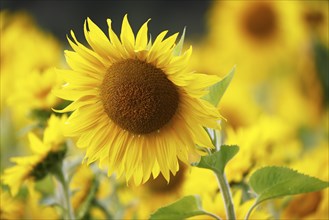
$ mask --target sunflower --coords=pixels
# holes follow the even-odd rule
[[[18,111],[22,112],[21,114],[25,116],[32,111],[38,109],[46,110],[50,109],[55,106],[59,103],[59,99],[52,93],[52,89],[60,86],[62,83],[60,79],[56,78],[56,72],[51,68],[41,71],[31,71],[28,78],[18,77],[15,82],[16,89],[10,94],[8,99],[8,103],[14,111]]]
[[[304,1],[300,3],[302,4],[301,11],[301,15],[300,17],[302,21],[302,23],[306,30],[308,31],[312,38],[319,38],[324,45],[329,46],[328,26],[329,22],[329,15],[328,8],[329,4],[328,1]]]
[[[60,215],[58,213],[57,207],[52,206],[48,206],[44,204],[40,203],[44,195],[40,192],[36,190],[34,185],[30,184],[29,186],[28,184],[28,195],[26,199],[24,201],[24,208],[21,210],[24,210],[24,217],[20,219],[25,219],[44,220],[44,219],[51,220],[55,220],[60,219]]]
[[[213,51],[219,51],[223,56],[230,57],[239,68],[239,72],[244,73],[238,77],[242,80],[248,80],[254,82],[264,79],[268,74],[281,73],[291,56],[296,54],[300,47],[306,34],[302,27],[299,12],[300,3],[296,1],[214,1],[213,5],[209,13],[208,21],[209,25],[209,34],[207,39],[212,46]]]
[[[155,178],[161,172],[165,179],[169,182],[171,172],[174,176],[179,169],[178,159],[185,163],[197,159],[201,148],[213,148],[212,142],[203,127],[218,128],[217,120],[221,119],[219,112],[210,104],[206,101],[201,99],[207,92],[206,88],[220,80],[217,76],[208,76],[200,73],[190,72],[187,67],[188,61],[192,52],[191,46],[184,54],[177,53],[178,49],[175,43],[178,33],[164,39],[168,31],[163,31],[155,38],[153,44],[148,38],[148,21],[143,24],[135,37],[126,15],[123,20],[120,38],[112,30],[110,18],[107,22],[109,27],[109,39],[88,17],[84,25],[84,33],[87,41],[91,47],[90,49],[79,43],[72,31],[71,35],[73,40],[69,39],[70,44],[74,51],[66,51],[66,60],[72,70],[60,70],[61,74],[67,83],[56,93],[60,97],[74,102],[60,112],[74,111],[67,121],[68,135],[78,137],[77,146],[81,148],[86,148],[86,160],[89,164],[98,160],[101,167],[107,167],[109,175],[116,171],[118,177],[124,176],[127,182],[144,183],[150,178],[152,173]]]
[[[42,72],[52,66],[59,65],[61,56],[60,55],[61,47],[59,42],[51,35],[39,29],[30,15],[24,12],[19,12],[13,13],[6,10],[1,10],[0,15],[1,46],[0,49],[0,63],[1,91],[0,95],[2,104],[1,109],[6,106],[7,98],[17,90],[23,90],[19,85],[15,85],[18,79],[23,80],[29,80],[30,74],[31,72],[36,71]]]
[[[48,126],[45,130],[43,140],[41,140],[33,133],[28,134],[30,145],[33,155],[29,156],[21,157],[15,157],[11,158],[12,163],[13,162],[17,164],[12,167],[5,169],[4,174],[2,177],[3,183],[9,186],[13,195],[17,194],[21,186],[25,181],[30,182],[36,181],[44,178],[57,163],[62,160],[65,154],[64,139],[62,133],[63,132],[62,128],[66,117],[58,118],[56,116],[52,115],[48,122]]]
[[[240,147],[239,152],[225,168],[228,180],[231,183],[239,183],[243,181],[246,176],[250,174],[253,170],[265,165],[275,164],[278,165],[286,165],[292,163],[292,161],[298,160],[301,154],[302,148],[300,141],[297,138],[297,133],[292,126],[287,126],[287,121],[278,116],[261,115],[257,120],[255,120],[253,125],[239,128],[235,131],[229,127],[225,130],[226,133],[225,144],[229,145],[236,144]],[[255,146],[259,146],[256,149]]]

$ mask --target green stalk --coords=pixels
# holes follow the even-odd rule
[[[214,214],[206,211],[204,211],[204,214],[212,217],[216,220],[223,220],[221,218]]]
[[[64,206],[66,209],[66,214],[64,219],[71,220],[72,220],[76,219],[74,215],[73,207],[72,206],[70,196],[70,192],[68,183],[67,179],[66,179],[63,171],[62,166],[58,166],[55,172],[53,172],[53,173],[58,181],[61,185],[63,190],[64,196]]]
[[[245,220],[248,220],[252,212],[257,205],[257,199],[252,206],[250,208],[247,213],[245,217]]]
[[[225,174],[216,173],[217,172],[215,172],[220,190],[225,206],[227,220],[236,220],[236,218],[233,201],[232,196],[230,189],[230,187],[226,178]]]

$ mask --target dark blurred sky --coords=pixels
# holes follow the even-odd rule
[[[41,27],[51,32],[56,35],[58,39],[65,40],[65,37],[72,28],[80,40],[82,39],[83,27],[83,22],[86,17],[90,17],[103,31],[107,32],[106,18],[111,18],[113,27],[116,33],[120,33],[121,24],[124,14],[128,13],[128,18],[132,26],[135,33],[139,28],[148,18],[152,19],[148,26],[153,37],[163,30],[168,29],[170,33],[181,32],[186,25],[188,38],[199,38],[206,32],[206,14],[211,2],[207,0],[181,1],[159,1],[145,0],[141,1],[133,0],[113,0],[105,1],[97,0],[93,1],[59,0],[40,0],[36,1],[20,0],[0,0],[1,4],[1,9],[8,9],[12,11],[20,10],[24,10],[30,13]]]

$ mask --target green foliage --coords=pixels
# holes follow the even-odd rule
[[[200,161],[196,166],[200,168],[203,168],[212,170],[218,174],[222,174],[224,173],[224,169],[227,163],[238,153],[239,149],[239,147],[235,145],[230,146],[226,145],[222,145],[219,151],[207,156],[202,156]]]
[[[215,84],[210,87],[209,88],[209,93],[202,98],[206,100],[208,101],[215,106],[217,106],[225,92],[229,85],[234,75],[234,73],[236,68],[235,65],[232,69],[222,80]]]
[[[328,63],[329,57],[329,52],[328,48],[319,41],[315,40],[313,44],[314,53],[315,57],[316,68],[319,79],[319,81],[321,84],[323,91],[323,100],[327,105],[328,107],[329,103],[329,96],[328,94],[329,90],[329,86],[328,73],[329,67]]]
[[[47,123],[47,121],[50,117],[52,113],[52,111],[47,109],[32,109],[29,113],[29,117],[33,120],[37,121],[39,126],[42,128],[46,127]]]
[[[305,175],[291,169],[284,167],[280,167],[273,166],[262,168],[254,172],[250,178],[249,184],[257,195],[256,204],[266,200],[278,197],[298,194],[312,192],[320,190],[325,188],[329,186],[329,183],[316,178]]]
[[[183,47],[185,37],[186,27],[184,27],[184,29],[180,39],[178,43],[175,47],[173,51],[173,55],[176,56],[182,55],[181,54]]]
[[[200,198],[198,196],[194,196],[190,195],[190,196],[183,197],[183,198],[167,206],[161,208],[154,212],[150,217],[151,220],[158,219],[184,219],[190,217],[201,215],[209,215],[209,213],[208,213],[202,209],[201,202]]]
[[[53,195],[54,193],[55,185],[51,176],[52,175],[47,175],[46,177],[41,180],[35,182],[35,190],[36,190],[41,193],[43,197],[47,197]]]
[[[284,167],[268,166],[270,167],[264,167],[254,172],[250,178],[249,184],[254,191],[256,193],[257,197],[255,202],[248,212],[245,219],[248,219],[253,209],[259,204],[264,201],[275,198],[284,196],[293,195],[311,192],[318,191],[325,188],[329,186],[329,183],[316,178],[305,175],[291,169]]]

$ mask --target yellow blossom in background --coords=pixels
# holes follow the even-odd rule
[[[297,129],[302,125],[313,126],[319,123],[321,119],[322,111],[319,107],[323,104],[316,104],[321,96],[321,91],[313,95],[319,97],[316,99],[312,99],[305,96],[306,90],[299,85],[298,86],[297,76],[295,79],[291,78],[273,80],[270,85],[270,91],[266,92],[268,93],[264,106],[268,111],[280,116],[285,120],[289,127]],[[317,90],[312,89],[314,93]],[[308,72],[309,75],[312,72]]]
[[[208,34],[197,47],[192,64],[193,68],[197,68],[211,74],[215,74],[223,77],[230,69],[232,65],[237,64],[237,73],[226,93],[219,105],[219,109],[228,121],[223,123],[235,128],[251,125],[262,113],[277,114],[284,117],[294,126],[298,127],[302,124],[308,124],[317,123],[323,107],[324,91],[321,87],[321,80],[318,75],[314,61],[315,57],[310,36],[310,30],[306,31],[303,22],[304,11],[320,11],[313,9],[322,5],[323,9],[327,3],[311,2],[285,1],[214,1],[208,15]],[[320,15],[326,23],[326,15],[322,10]],[[241,108],[241,104],[249,107]]]
[[[190,168],[192,169],[186,171],[186,173],[184,181],[182,185],[181,190],[183,195],[196,194],[202,196],[210,196],[214,194],[214,192],[218,190],[218,183],[217,183],[215,175],[210,171],[205,169],[201,169],[194,167]]]
[[[45,160],[48,153],[49,148],[43,145],[40,139],[32,133],[29,134],[29,140],[31,149],[34,154],[33,156],[18,157],[14,157],[10,159],[13,163],[16,163],[16,166],[5,169],[3,176],[2,174],[3,183],[9,186],[13,195],[17,194],[22,184],[26,181],[34,179],[36,167],[40,164]]]
[[[302,23],[302,27],[305,28],[308,33],[307,37],[311,39],[311,40],[318,39],[324,44],[324,45],[329,46],[328,26],[329,24],[329,13],[327,9],[328,9],[329,5],[328,1],[323,1],[315,0],[313,1],[301,1],[301,11],[300,18]]]
[[[50,148],[54,151],[58,150],[61,146],[66,140],[64,135],[65,133],[65,123],[67,119],[67,115],[64,114],[59,117],[52,114],[49,119],[47,123],[47,127],[45,128],[43,138],[43,142],[48,145],[52,147]]]
[[[60,100],[52,92],[53,89],[58,89],[62,83],[57,77],[55,70],[52,68],[44,70],[42,72],[38,70],[31,71],[26,78],[19,78],[15,80],[15,88],[12,94],[9,95],[8,102],[9,104],[15,112],[18,111],[22,112],[21,114],[26,117],[29,113],[30,115],[32,110],[39,109],[48,110],[56,106]]]
[[[6,129],[1,129],[1,161],[2,165],[7,166],[7,161],[9,157],[16,154],[29,144],[26,139],[21,138],[23,132],[27,133],[27,127],[32,125],[30,116],[32,108],[42,108],[44,111],[47,106],[49,112],[58,99],[48,93],[47,88],[56,86],[56,80],[53,79],[53,74],[46,70],[59,65],[61,60],[61,43],[50,34],[45,32],[38,27],[31,16],[25,12],[13,12],[5,10],[0,10],[0,31],[1,35],[0,42],[0,84],[1,108],[0,112],[1,122],[1,127]],[[10,100],[14,101],[9,105]],[[24,131],[19,129],[25,129]]]
[[[42,179],[48,173],[50,168],[58,161],[63,158],[63,152],[65,155],[65,149],[63,149],[63,135],[57,135],[58,133],[62,133],[61,126],[62,128],[66,119],[65,114],[62,118],[58,118],[53,115],[48,122],[48,126],[45,131],[45,134],[42,140],[33,133],[29,133],[28,136],[30,145],[33,155],[29,156],[21,157],[14,157],[9,160],[17,164],[12,167],[5,169],[4,173],[2,176],[3,183],[9,186],[12,194],[15,195],[17,194],[21,186],[25,181],[32,182],[35,180]]]
[[[282,71],[277,69],[276,65],[280,63],[282,67],[287,64],[285,59],[295,54],[298,47],[305,32],[301,27],[299,17],[300,2],[294,1],[214,1],[208,17],[209,29],[209,34],[207,39],[210,45],[212,45],[224,56],[231,59],[240,69],[240,75],[237,79],[257,82],[270,74],[278,73],[275,71]]]
[[[16,220],[22,219],[23,213],[24,215],[23,208],[23,204],[20,200],[12,198],[8,192],[1,189],[0,190],[0,219],[4,219],[2,220],[9,219],[18,219]]]
[[[233,81],[229,88],[227,92],[222,99],[218,106],[218,107],[223,115],[228,121],[223,121],[223,126],[230,126],[236,129],[240,127],[249,126],[253,124],[261,114],[262,110],[255,96],[256,92],[254,88],[252,88],[248,85],[242,82],[237,82],[233,80]],[[248,108],[241,108],[241,103],[245,103],[248,99]]]
[[[263,115],[256,120],[253,125],[240,128],[236,131],[231,128],[227,128],[224,143],[230,145],[237,144],[240,148],[238,153],[230,162],[226,167],[227,177],[230,182],[240,183],[245,176],[249,174],[253,170],[265,165],[286,165],[298,159],[301,154],[302,147],[300,142],[297,138],[297,135],[292,126],[286,126],[286,122],[279,117]]]
[[[137,184],[144,183],[150,178],[151,174],[156,177],[161,173],[168,182],[171,173],[175,175],[179,169],[178,159],[185,163],[198,158],[198,151],[195,144],[203,148],[213,148],[212,143],[203,127],[219,128],[217,122],[221,117],[218,111],[210,104],[200,98],[207,93],[206,88],[219,80],[217,76],[211,76],[187,71],[187,64],[192,51],[191,48],[181,55],[175,54],[176,48],[174,44],[178,34],[163,39],[168,31],[164,31],[157,36],[151,45],[148,41],[147,22],[143,24],[135,37],[125,15],[123,20],[120,38],[112,31],[110,18],[108,19],[109,33],[109,39],[90,19],[86,20],[84,30],[86,38],[92,50],[79,43],[71,31],[73,41],[68,40],[74,51],[66,51],[66,59],[72,70],[62,70],[61,75],[67,83],[56,93],[60,97],[74,102],[60,112],[74,111],[67,121],[68,135],[78,137],[77,147],[86,148],[86,159],[89,163],[100,161],[101,166],[108,168],[108,175],[116,171],[119,176],[124,176],[128,182],[133,181]]]
[[[40,30],[35,24],[31,16],[23,12],[19,12],[13,13],[2,9],[0,13],[1,17],[1,42],[0,55],[1,63],[0,67],[1,87],[1,109],[3,109],[6,104],[6,99],[13,93],[15,89],[21,89],[14,86],[18,79],[27,80],[33,71],[42,72],[46,69],[53,66],[59,65],[61,57],[60,55],[61,47],[59,42],[51,35]]]
[[[24,207],[24,219],[28,219],[43,220],[47,219],[48,220],[55,220],[60,219],[59,213],[56,207],[53,207],[40,204],[40,200],[42,199],[42,194],[36,190],[34,188],[33,184],[28,186],[28,195],[25,202]]]

